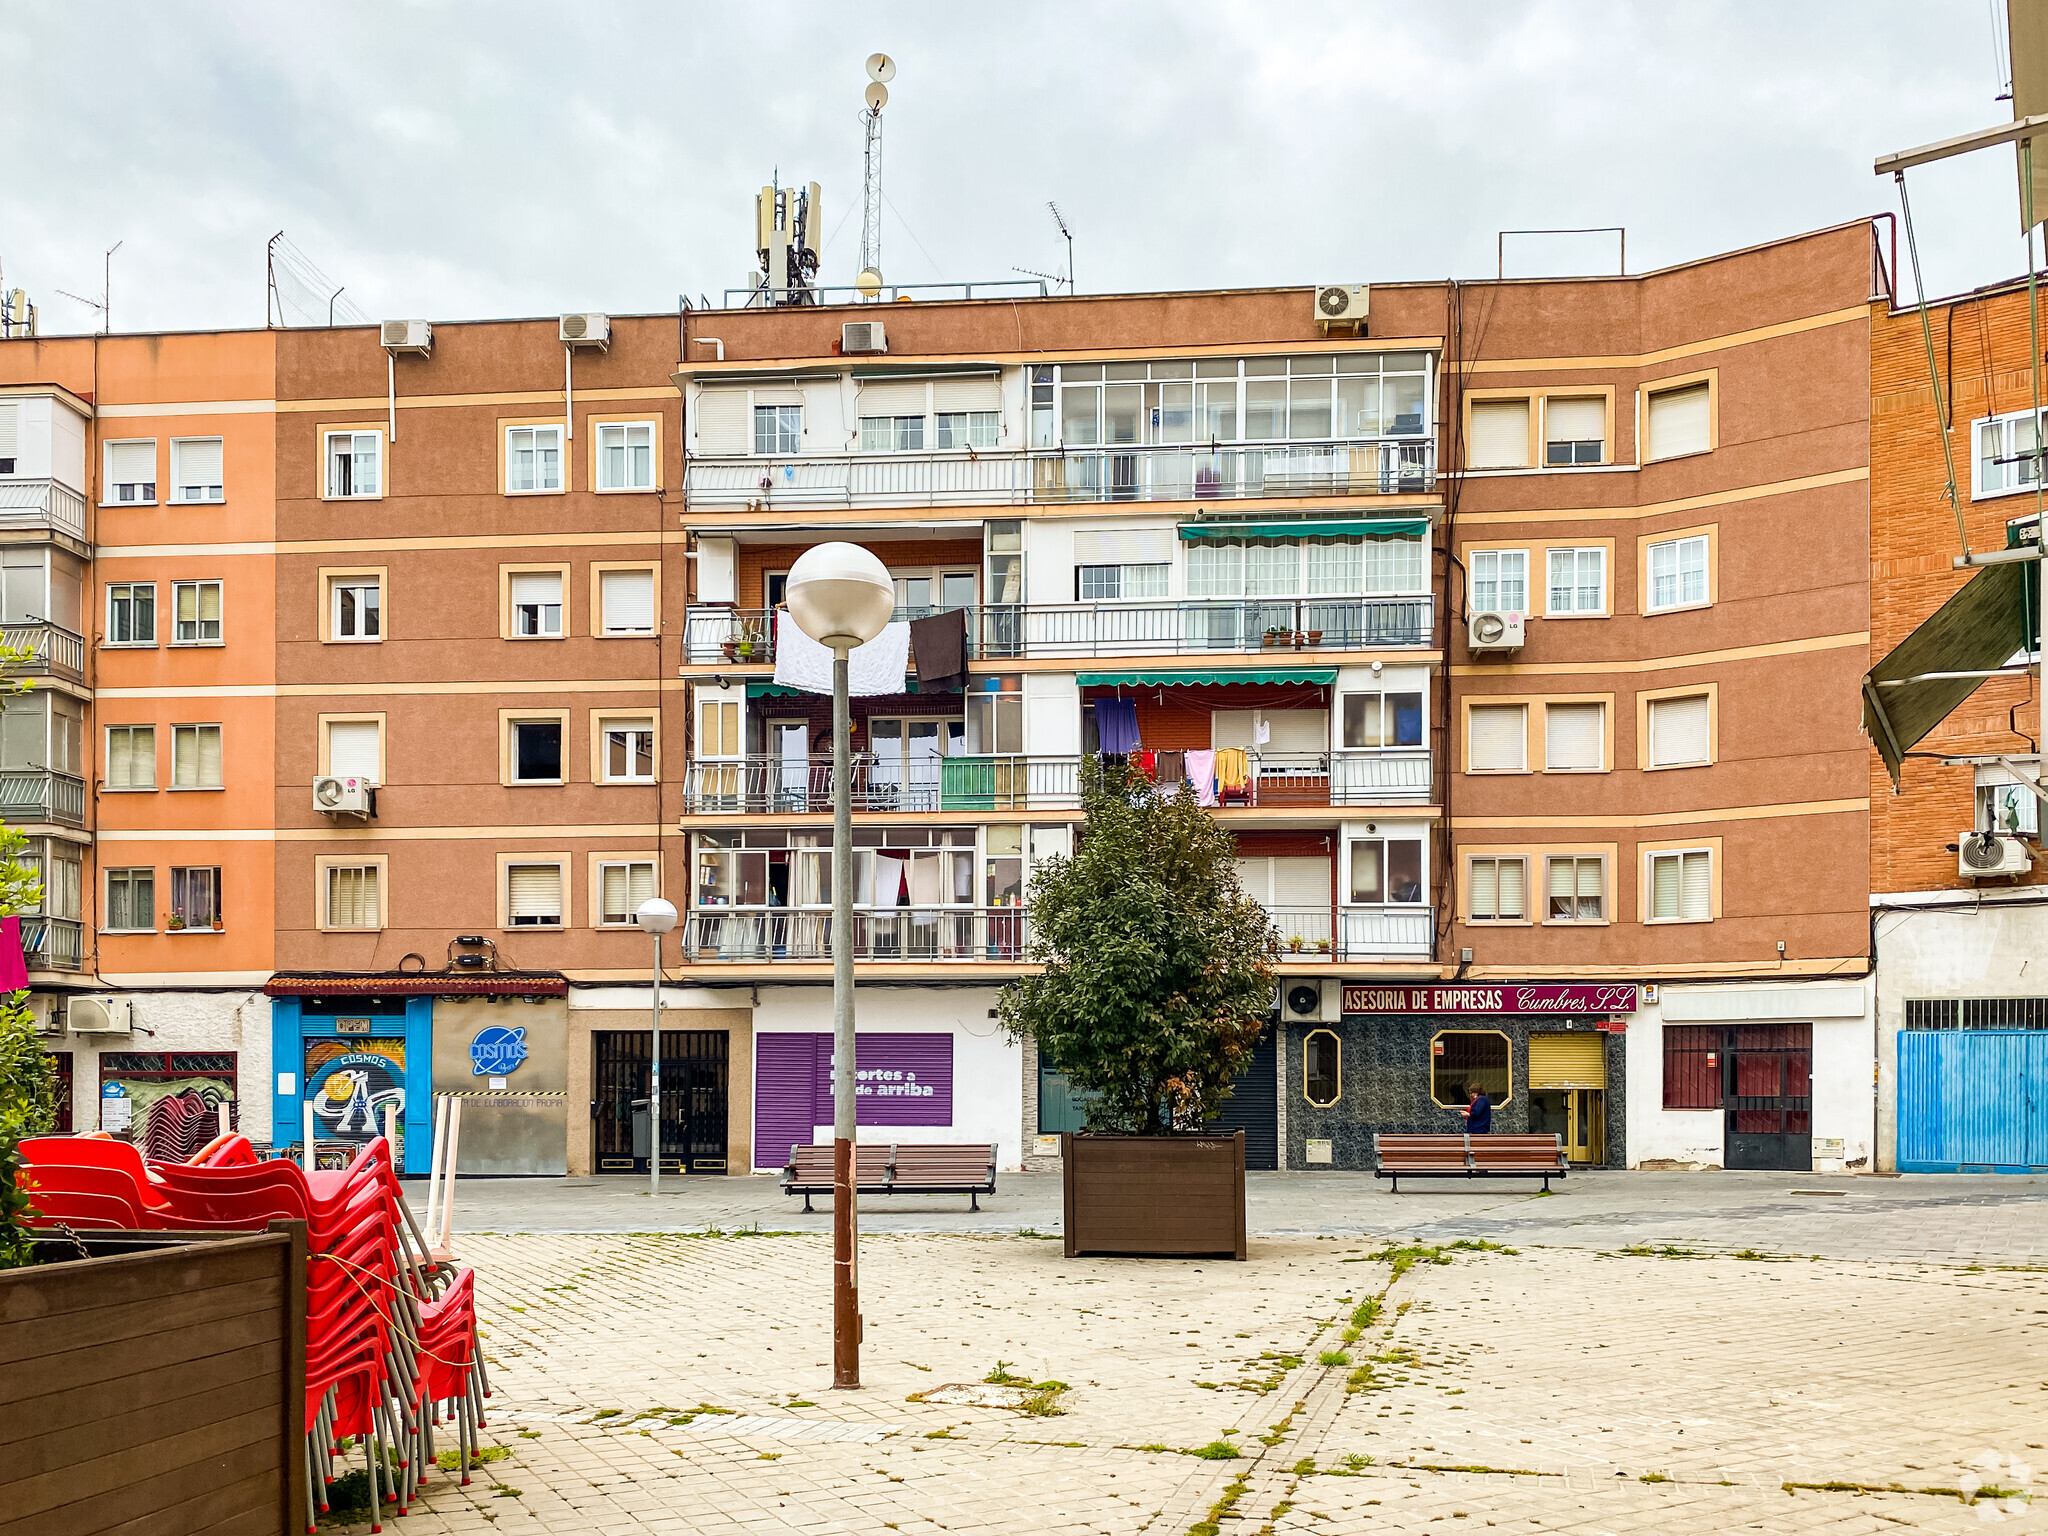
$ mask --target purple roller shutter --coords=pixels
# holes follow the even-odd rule
[[[787,1162],[792,1145],[810,1144],[818,1121],[814,1118],[817,1081],[829,1056],[830,1035],[801,1033],[762,1033],[756,1039],[754,1164],[762,1168],[779,1168]]]
[[[949,1033],[859,1034],[856,1053],[858,1123],[862,1125],[947,1127],[953,1123],[953,1036]],[[825,1082],[824,1104],[830,1105],[830,1081]],[[821,1062],[829,1062],[829,1044],[820,1054]]]

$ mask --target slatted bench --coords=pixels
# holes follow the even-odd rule
[[[856,1145],[855,1150],[855,1187],[859,1194],[970,1194],[971,1210],[979,1212],[978,1196],[995,1193],[996,1149],[993,1144]],[[785,1195],[803,1194],[805,1212],[812,1212],[811,1198],[814,1194],[831,1195],[834,1185],[834,1148],[828,1145],[792,1145],[790,1160],[782,1171],[781,1186]]]
[[[1375,1177],[1392,1180],[1391,1191],[1397,1193],[1399,1177],[1435,1178],[1540,1177],[1547,1193],[1551,1179],[1567,1177],[1568,1167],[1560,1136],[1554,1135],[1376,1134],[1374,1140],[1377,1165]]]

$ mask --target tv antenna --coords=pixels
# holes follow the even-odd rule
[[[875,299],[884,285],[880,262],[882,110],[888,99],[887,83],[896,76],[896,62],[889,56],[879,52],[869,56],[865,65],[870,81],[865,93],[866,111],[861,115],[865,133],[863,213],[861,244],[861,267],[854,284],[864,298]]]
[[[1056,202],[1049,200],[1046,205],[1060,234],[1067,243],[1068,262],[1067,285],[1070,295],[1074,293],[1073,237]]]
[[[60,289],[57,290],[61,295],[99,311],[102,334],[110,331],[111,278],[111,256],[119,250],[126,240],[120,240],[103,254],[103,298],[98,301]]]

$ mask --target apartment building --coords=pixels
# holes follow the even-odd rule
[[[1927,315],[1880,300],[1872,308],[1872,660],[1865,719],[1870,738],[1872,936],[1876,963],[1875,1042],[1880,1165],[1907,1171],[2048,1167],[2048,983],[2039,973],[2048,935],[2040,836],[2041,706],[2039,674],[2041,566],[2033,561],[1955,570],[1960,555],[2039,550],[2041,488],[2027,285],[2021,279],[1933,303]]]

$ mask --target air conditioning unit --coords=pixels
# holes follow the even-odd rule
[[[101,996],[79,996],[70,1001],[67,1011],[67,1022],[71,1032],[83,1034],[124,1034],[132,1032],[132,999],[125,997]]]
[[[842,327],[842,352],[846,354],[872,354],[885,353],[887,349],[884,323],[880,321],[846,322]]]
[[[1315,319],[1322,326],[1356,326],[1362,331],[1368,319],[1370,285],[1322,285],[1317,288],[1314,301]]]
[[[66,1028],[66,999],[61,995],[49,993],[30,993],[27,1005],[34,1020],[38,1033],[45,1035],[62,1035]]]
[[[375,786],[369,779],[352,776],[320,776],[313,781],[313,806],[316,811],[334,815],[351,815],[364,818],[376,816]]]
[[[593,345],[608,348],[610,336],[609,316],[603,313],[563,314],[559,321],[559,340],[568,346]]]
[[[432,347],[431,327],[425,319],[389,320],[382,322],[380,329],[382,347],[395,354],[402,352],[425,356],[430,354]]]
[[[1300,1023],[1337,1022],[1341,1016],[1341,982],[1329,980],[1283,980],[1279,985],[1281,1014],[1285,1021]]]
[[[1517,650],[1523,647],[1525,638],[1525,616],[1518,612],[1480,611],[1470,614],[1468,626],[1468,650],[1475,652],[1494,650]]]
[[[1961,834],[1958,840],[1959,874],[1961,878],[1972,879],[2026,874],[2033,864],[2021,837],[1988,831],[1970,831]]]

